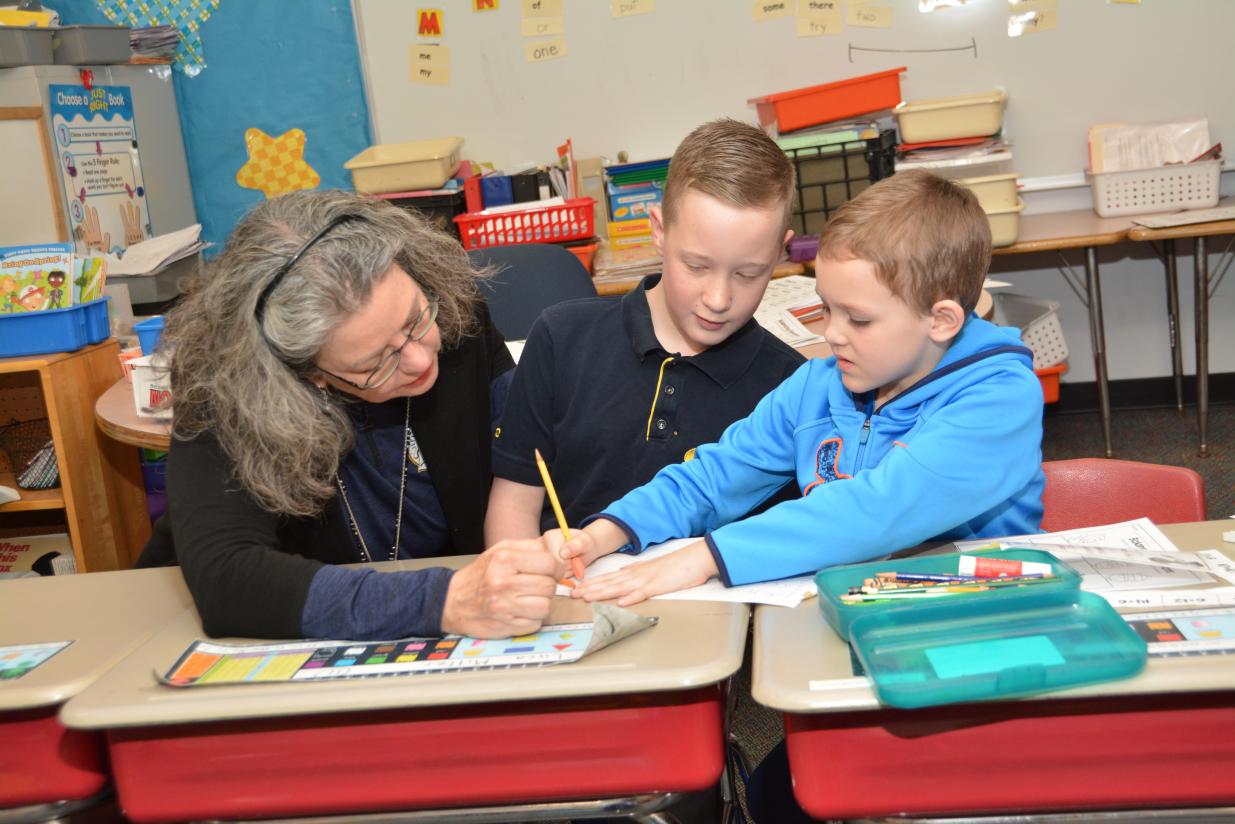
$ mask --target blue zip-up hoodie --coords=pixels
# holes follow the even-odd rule
[[[1043,397],[1029,350],[1021,344],[1018,331],[973,317],[969,318],[935,370],[877,409],[871,392],[857,397],[844,387],[835,358],[809,361],[766,397],[748,417],[732,424],[717,443],[699,446],[695,461],[669,466],[599,514],[625,528],[635,551],[675,537],[705,536],[726,586],[807,574],[824,567],[870,559],[933,540],[947,541],[1038,532],[1042,515],[1041,420]],[[794,477],[803,496],[738,521]]]

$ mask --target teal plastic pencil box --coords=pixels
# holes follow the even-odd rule
[[[1080,576],[1048,552],[1030,549],[982,550],[965,554],[1011,560],[1050,563],[1053,575],[1047,580],[1022,587],[1010,586],[975,592],[954,593],[940,598],[905,599],[847,604],[839,597],[879,572],[957,574],[962,553],[921,556],[825,569],[816,576],[820,608],[827,622],[852,645],[884,705],[912,708],[951,703],[1008,698],[1128,677],[1142,670],[1146,660],[1146,645],[1105,600],[1080,591]]]

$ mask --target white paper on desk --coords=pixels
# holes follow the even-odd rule
[[[726,587],[715,577],[702,585],[654,597],[654,600],[716,601],[794,607],[806,599],[818,594],[812,575],[807,575],[783,580]],[[671,540],[648,548],[638,555],[612,553],[596,560],[585,570],[585,578],[616,571],[632,563],[656,559],[700,540],[696,538]],[[566,587],[559,585],[558,594],[565,595],[570,593]]]
[[[153,274],[164,266],[193,254],[206,246],[200,240],[201,224],[194,224],[183,229],[154,237],[128,247],[122,258],[111,255],[104,255],[107,261],[107,272],[109,276],[128,276]]]
[[[765,310],[762,306],[756,311],[754,316],[759,325],[790,346],[797,347],[824,341],[823,337],[810,331],[795,317],[788,310],[778,308]]]
[[[1082,589],[1100,595],[1118,609],[1129,610],[1199,606],[1235,605],[1235,585],[1215,585],[1212,576],[1228,580],[1235,567],[1222,553],[1215,550],[1204,550],[1194,553],[1183,553],[1147,518],[1110,525],[1044,534],[1020,536],[1002,539],[998,543],[1002,546],[1032,547],[1058,554],[1061,559],[1083,574]],[[1172,568],[1187,567],[1193,560],[1205,564],[1204,578],[1181,581],[1174,584],[1160,583]],[[969,550],[991,545],[991,541],[968,541],[956,543],[958,549]],[[1066,556],[1080,548],[1093,559],[1079,564]],[[1141,557],[1149,566],[1126,562]]]
[[[997,539],[1002,542],[1050,551],[1052,546],[1067,545],[1120,548],[1148,553],[1161,552],[1178,553],[1178,548],[1147,517],[1115,524],[1049,533],[1014,536]],[[956,542],[955,546],[962,552],[989,546],[994,542],[988,539]]]

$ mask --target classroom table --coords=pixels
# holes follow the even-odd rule
[[[136,414],[131,381],[121,378],[99,397],[95,405],[95,418],[97,426],[104,434],[117,441],[144,448],[166,451],[170,444],[171,421],[142,417]]]
[[[1118,243],[1124,239],[1131,224],[1131,218],[1100,218],[1091,209],[1026,215],[1021,218],[1016,244],[992,250],[996,256],[1055,251],[1065,265],[1065,278],[1087,308],[1098,392],[1099,412],[1106,457],[1113,457],[1111,434],[1111,415],[1103,313],[1097,247]],[[1085,257],[1085,279],[1082,287],[1067,276],[1072,271],[1063,251],[1069,249],[1083,249]]]
[[[0,646],[72,641],[70,645],[18,678],[0,681],[0,820],[39,820],[37,812],[68,814],[74,807],[87,805],[106,788],[109,776],[103,736],[96,732],[66,729],[56,718],[61,705],[84,689],[178,613],[191,612],[191,600],[178,568],[103,572],[0,581]]]
[[[1208,328],[1211,281],[1208,262],[1207,238],[1214,236],[1235,234],[1235,219],[1157,229],[1134,225],[1128,233],[1129,240],[1145,242],[1162,241],[1171,323],[1172,366],[1175,385],[1177,409],[1182,410],[1182,356],[1179,344],[1177,266],[1175,240],[1192,238],[1194,250],[1194,299],[1198,437],[1199,454],[1205,456],[1208,451],[1207,434],[1208,402]],[[1219,280],[1225,267],[1219,268]],[[1220,205],[1231,205],[1229,201]]]
[[[166,671],[193,640],[205,637],[195,610],[178,617],[127,659],[67,704],[60,717],[71,729],[106,732],[119,801],[126,814],[139,821],[215,818],[253,818],[450,809],[451,814],[487,821],[544,820],[529,813],[562,819],[592,816],[603,810],[656,809],[666,795],[709,789],[720,779],[724,762],[724,683],[741,666],[749,613],[745,604],[652,600],[633,609],[659,618],[659,624],[575,663],[546,668],[404,676],[345,681],[224,686],[177,689],[157,684],[153,671]],[[464,564],[463,557],[384,563],[386,570]],[[560,598],[567,610],[591,609]]]
[[[1235,654],[1150,659],[1143,673],[1129,679],[1044,694],[1031,699],[948,705],[912,711],[881,707],[867,677],[854,677],[849,648],[826,624],[815,601],[808,601],[794,609],[759,607],[755,617],[752,692],[758,702],[785,713],[786,740],[797,799],[812,816],[834,818],[906,815],[938,816],[1175,808],[1211,808],[1235,803]],[[1233,524],[1228,520],[1162,526],[1163,531],[1183,550],[1220,548],[1235,557],[1235,545],[1222,543],[1221,533]]]

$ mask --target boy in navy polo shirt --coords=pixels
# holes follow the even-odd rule
[[[1042,513],[1041,387],[1017,330],[992,325],[973,314],[991,258],[989,223],[972,192],[927,172],[903,172],[875,184],[836,210],[824,231],[816,263],[816,290],[824,306],[825,334],[835,357],[810,360],[762,401],[751,415],[728,428],[719,442],[701,447],[695,462],[665,468],[651,482],[610,505],[560,549],[564,559],[579,555],[587,562],[615,550],[634,551],[676,537],[704,538],[675,552],[588,579],[571,593],[590,601],[616,598],[624,606],[719,577],[728,586],[812,573],[824,567],[864,560],[925,543],[1038,532]],[[791,479],[802,494],[747,519],[743,515]]]
[[[792,231],[788,227],[795,174],[783,151],[758,128],[724,118],[698,127],[678,146],[671,161],[661,207],[653,207],[650,218],[656,247],[663,257],[663,275],[649,277],[623,299],[591,298],[561,303],[546,310],[529,333],[493,445],[494,480],[485,524],[486,544],[510,538],[535,538],[555,524],[534,459],[535,448],[545,457],[568,523],[574,524],[652,478],[662,467],[692,459],[697,446],[717,440],[728,425],[748,414],[765,394],[794,372],[804,358],[758,325],[752,318]]]

